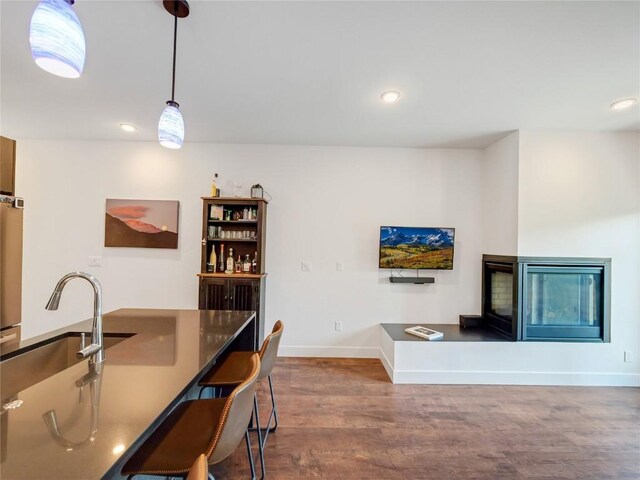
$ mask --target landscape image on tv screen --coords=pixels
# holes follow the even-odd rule
[[[449,270],[453,269],[454,241],[455,228],[400,227],[394,226],[381,226],[380,231],[379,267],[395,269],[442,269]]]

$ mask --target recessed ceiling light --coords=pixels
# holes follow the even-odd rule
[[[627,98],[619,100],[616,101],[609,105],[612,110],[623,110],[629,108],[634,105],[638,103],[638,99],[633,97],[631,98]]]
[[[120,123],[122,124],[119,124],[120,128],[126,132],[130,133],[133,132],[134,132],[138,129],[133,125],[124,123]]]
[[[380,98],[386,103],[394,103],[399,100],[401,96],[400,92],[393,90],[389,91],[386,91],[382,93]]]

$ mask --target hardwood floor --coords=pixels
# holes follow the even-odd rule
[[[340,359],[280,358],[272,373],[280,423],[278,430],[270,436],[265,450],[267,478],[272,479],[519,479],[640,479],[640,388],[491,386],[392,385],[378,360]],[[245,448],[238,448],[234,455],[211,469],[217,480],[250,478]],[[268,388],[265,383],[260,389],[260,402],[263,414],[267,413]]]

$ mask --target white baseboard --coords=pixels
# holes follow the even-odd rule
[[[280,345],[277,355],[284,357],[323,357],[346,358],[380,358],[380,349],[377,347],[338,347],[316,346],[284,346]]]
[[[386,355],[382,347],[379,351],[379,357],[383,366],[392,382],[394,381],[394,374],[393,365],[389,358]]]
[[[401,370],[391,371],[387,370],[394,384],[477,384],[500,385],[537,385],[560,386],[617,386],[636,387],[640,386],[640,374],[595,373],[583,372],[578,373],[566,372],[509,372],[487,371],[433,371]]]

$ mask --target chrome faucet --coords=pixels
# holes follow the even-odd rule
[[[103,362],[105,358],[103,338],[102,305],[102,289],[100,283],[93,275],[81,272],[72,272],[62,277],[58,282],[46,306],[46,310],[57,310],[60,302],[62,291],[67,283],[74,278],[81,278],[87,281],[92,285],[94,292],[94,307],[93,322],[91,338],[91,344],[76,353],[76,357],[82,359],[90,357],[89,362],[93,364]]]

